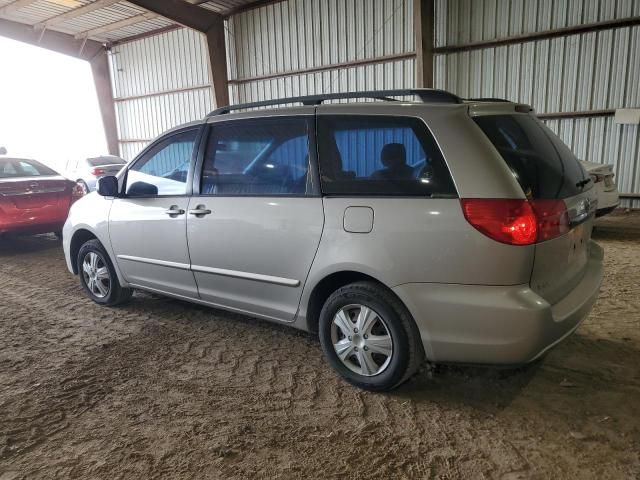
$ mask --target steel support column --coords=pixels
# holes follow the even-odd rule
[[[209,54],[209,59],[213,94],[216,108],[229,105],[228,82],[228,75],[226,59],[226,50],[224,28],[224,17],[221,15],[192,3],[187,3],[180,0],[128,0],[129,2],[202,33],[206,36]]]
[[[119,148],[114,98],[110,76],[108,56],[106,49],[104,49],[89,61],[92,71],[100,109],[109,153],[113,155],[120,155]]]
[[[435,13],[434,0],[414,0],[414,22],[416,53],[416,88],[433,88],[434,80],[433,70],[434,60],[433,50],[434,48],[434,23]]]

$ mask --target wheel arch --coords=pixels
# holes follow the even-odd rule
[[[73,233],[70,243],[70,247],[69,252],[70,252],[71,264],[74,274],[78,275],[77,259],[79,251],[83,244],[91,240],[95,239],[100,241],[98,237],[94,233],[89,230],[85,228],[80,228]]]
[[[96,239],[102,244],[116,272],[120,285],[124,287],[128,286],[128,283],[123,276],[115,257],[115,254],[111,248],[111,245],[102,238],[101,237],[106,235],[108,240],[108,232],[103,232],[103,235],[100,235],[86,225],[82,225],[75,230],[71,236],[71,239],[69,243],[69,255],[71,267],[74,274],[78,275],[77,260],[78,253],[83,244],[90,240]]]
[[[305,306],[303,328],[312,333],[317,334],[321,309],[329,296],[338,289],[348,284],[361,281],[368,281],[376,284],[382,287],[395,297],[398,301],[406,310],[415,325],[415,321],[408,308],[395,292],[390,287],[380,280],[368,274],[355,270],[342,270],[329,273],[315,283],[303,305]]]

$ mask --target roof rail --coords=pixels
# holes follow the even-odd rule
[[[488,97],[480,97],[478,98],[465,98],[464,101],[473,102],[493,102],[510,103],[514,103],[509,100],[504,99],[500,98]]]
[[[266,106],[272,106],[295,103],[301,103],[304,105],[319,105],[328,100],[362,98],[366,98],[387,101],[397,101],[391,97],[406,96],[416,96],[423,102],[446,103],[462,103],[462,98],[444,90],[434,89],[400,89],[398,90],[388,90],[368,91],[341,93],[333,93],[316,95],[292,97],[254,102],[221,107],[208,114],[207,117],[230,113],[232,111],[237,110],[254,108]]]

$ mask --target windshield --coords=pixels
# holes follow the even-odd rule
[[[577,159],[569,149],[552,131],[536,118],[526,114],[512,114],[510,115],[491,115],[475,117],[475,121],[497,149],[510,168],[528,198],[539,199],[561,199],[574,196],[592,187],[589,177]]]

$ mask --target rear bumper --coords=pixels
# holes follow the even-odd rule
[[[31,235],[45,233],[61,231],[65,221],[64,219],[57,220],[53,219],[39,219],[9,219],[5,221],[0,221],[0,234]]]
[[[605,208],[598,208],[596,212],[596,217],[600,217],[608,214],[614,211],[619,205],[619,203],[617,203],[613,205]]]
[[[598,200],[596,216],[601,216],[609,213],[617,207],[620,203],[619,194],[615,186],[608,190],[601,189],[597,193],[597,200]]]
[[[526,285],[506,286],[490,286],[416,283],[400,285],[393,289],[411,312],[419,328],[427,357],[430,361],[487,364],[515,365],[533,361],[571,334],[588,315],[598,295],[603,273],[603,249],[591,241],[590,256],[582,281],[566,296],[555,304],[551,305]]]

